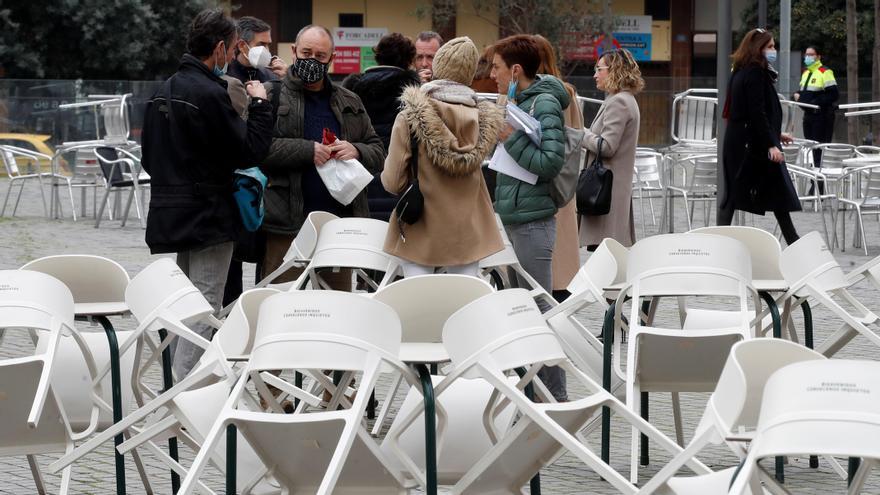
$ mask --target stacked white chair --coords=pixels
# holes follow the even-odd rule
[[[851,494],[860,493],[869,472],[880,460],[880,407],[880,363],[865,361],[835,360],[806,361],[792,364],[777,371],[769,378],[764,388],[756,434],[743,465],[729,491],[730,494],[760,493],[759,461],[766,457],[811,454],[863,458],[862,465],[855,475],[847,492]],[[840,481],[840,493],[844,490],[844,482]]]
[[[751,294],[757,301],[757,295],[749,285],[752,271],[748,250],[735,239],[709,234],[656,235],[640,241],[632,247],[628,261],[628,290],[622,291],[617,303],[618,322],[626,293],[632,296],[626,369],[627,405],[634,411],[640,411],[642,392],[673,392],[673,411],[679,443],[683,445],[677,392],[711,392],[715,386],[732,344],[753,336],[750,326],[757,315],[757,308],[749,314],[748,299]],[[644,323],[640,308],[642,299],[671,296],[678,297],[682,328],[658,328],[652,320],[658,303],[655,299]],[[713,309],[710,317],[702,318],[700,314],[682,308],[681,300],[685,298],[717,297],[732,300],[732,310],[723,312]],[[638,483],[638,435],[634,428],[632,437],[631,482]],[[620,339],[615,339],[614,362],[619,369],[621,360]]]
[[[641,487],[640,493],[647,494],[654,493],[664,487],[677,495],[693,495],[726,491],[731,482],[735,468],[731,468],[708,475],[692,477],[672,477],[685,463],[711,444],[726,443],[739,459],[744,459],[747,454],[746,442],[752,440],[757,426],[765,384],[770,376],[778,370],[792,363],[826,359],[821,354],[794,343],[778,339],[752,339],[734,344],[715,389],[706,406],[702,418],[685,450],[676,456],[651,479]],[[766,476],[763,481],[772,483],[772,477]]]
[[[337,271],[342,268],[351,268],[356,278],[374,290],[387,284],[399,270],[400,264],[398,259],[383,250],[388,223],[370,218],[351,217],[328,220],[321,226],[312,257],[301,276],[293,284],[291,289],[305,289],[309,282],[314,289],[326,289],[330,288],[320,275],[321,270]],[[366,269],[384,273],[383,279],[377,283],[367,274]]]
[[[199,450],[211,426],[218,415],[239,375],[232,367],[236,362],[246,361],[253,346],[261,303],[267,298],[280,292],[274,289],[262,288],[244,292],[212,340],[209,347],[193,370],[173,387],[129,414],[119,423],[96,435],[51,465],[50,469],[56,471],[79,459],[119,433],[128,432],[134,435],[118,448],[122,454],[137,448],[145,448],[179,475],[185,475],[187,470],[157,446],[158,441],[174,436],[181,439],[195,450]],[[242,471],[261,478],[265,470],[243,441],[238,450],[242,460]],[[272,493],[277,491],[264,482],[255,493]],[[223,468],[221,451],[212,458],[219,468]],[[246,476],[239,488],[245,488]],[[145,420],[143,427],[135,426]]]
[[[264,287],[269,285],[280,276],[292,268],[303,268],[308,265],[316,247],[321,229],[328,221],[340,218],[331,213],[320,211],[314,211],[309,214],[284,256],[280,267],[258,282],[257,287]],[[289,288],[290,283],[273,285],[277,288]]]
[[[635,493],[635,487],[616,471],[605,463],[578,438],[578,433],[606,405],[673,454],[681,451],[675,444],[652,426],[630,411],[609,393],[570,363],[551,329],[546,325],[535,302],[524,289],[512,289],[489,294],[470,304],[452,316],[444,327],[443,339],[455,368],[437,388],[437,396],[440,401],[445,391],[458,379],[483,378],[496,389],[483,412],[483,424],[494,445],[464,476],[451,490],[456,494],[499,493],[516,493],[543,467],[551,463],[565,451],[569,451],[622,493]],[[543,365],[558,365],[568,373],[569,380],[576,379],[587,391],[587,397],[557,404],[541,385],[536,388],[542,403],[536,403],[527,398],[523,390],[530,383],[540,384],[535,374]],[[496,429],[494,420],[510,404],[516,408],[518,419],[514,425],[506,429]],[[688,463],[699,474],[708,473],[708,469],[697,461]],[[524,373],[516,383],[511,383],[507,374],[518,369]],[[402,427],[415,420],[418,408],[403,419]]]
[[[74,449],[74,442],[89,437],[98,425],[99,409],[96,402],[101,392],[100,383],[96,383],[88,393],[93,402],[88,415],[89,421],[82,431],[75,432],[70,424],[60,396],[52,381],[58,347],[63,335],[70,335],[79,347],[93,381],[96,376],[96,367],[86,344],[79,335],[74,325],[74,300],[69,290],[59,280],[38,272],[15,270],[0,270],[0,328],[28,329],[33,339],[38,331],[48,331],[48,337],[42,351],[30,356],[0,360],[0,394],[3,414],[0,423],[0,456],[26,456],[38,491],[45,494],[45,488],[35,454],[68,453]],[[71,468],[67,467],[62,474],[60,494],[68,493],[71,478]]]
[[[825,356],[832,356],[859,334],[876,346],[880,346],[880,337],[872,327],[876,326],[880,317],[864,305],[848,290],[859,278],[869,273],[869,269],[859,271],[851,277],[847,277],[818,233],[810,232],[782,252],[781,269],[790,290],[779,299],[793,298],[795,307],[807,300],[812,305],[818,304],[831,311],[835,318],[842,320],[842,325],[822,343],[815,348]]]
[[[418,379],[397,359],[400,343],[400,325],[394,311],[386,305],[358,295],[333,291],[294,291],[269,297],[262,305],[255,346],[247,367],[229,396],[180,488],[180,495],[191,494],[209,457],[222,440],[228,425],[234,425],[256,452],[281,487],[282,493],[355,494],[403,493],[414,484],[404,478],[404,473],[394,468],[361,423],[374,386],[383,366],[390,366],[407,377],[408,383],[415,385]],[[294,414],[278,414],[278,398],[267,389],[270,384],[300,401]],[[303,387],[275,375],[276,370],[304,372],[310,380]],[[258,395],[270,404],[270,412],[257,411],[253,406],[257,401],[248,389],[252,384]],[[352,398],[346,396],[349,380],[356,373],[361,373],[357,395]],[[343,371],[337,387],[323,372],[327,370]],[[330,394],[329,403],[323,403],[320,394],[322,389]],[[403,463],[415,470],[415,463],[408,459]],[[424,482],[422,474],[409,472],[413,476]]]

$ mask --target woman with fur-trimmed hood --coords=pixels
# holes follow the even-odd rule
[[[404,273],[406,277],[433,272],[435,267],[446,267],[448,273],[478,274],[479,260],[504,249],[490,198],[481,170],[481,164],[494,147],[504,123],[503,111],[491,102],[477,100],[476,93],[469,88],[476,70],[479,53],[470,38],[460,37],[449,41],[436,53],[433,64],[434,81],[417,88],[406,88],[401,97],[401,110],[394,123],[389,150],[381,177],[384,188],[392,194],[401,194],[410,183],[411,134],[415,136],[418,146],[418,177],[420,189],[424,197],[424,214],[412,225],[398,224],[396,214],[392,212],[384,250],[404,260]]]

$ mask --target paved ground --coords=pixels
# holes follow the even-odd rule
[[[75,223],[69,219],[51,221],[40,217],[39,197],[32,185],[26,191],[17,218],[0,217],[0,269],[14,269],[28,261],[46,255],[66,253],[83,253],[100,254],[118,261],[133,275],[156,258],[149,254],[143,241],[143,231],[134,220],[121,229],[118,221],[107,221],[95,230],[93,218],[82,219]],[[543,493],[558,494],[616,493],[572,455],[565,455],[542,472]],[[113,463],[110,445],[105,446],[75,465],[71,493],[108,494],[114,491]],[[787,471],[789,487],[796,493],[824,494],[845,492],[845,484],[824,461],[818,470],[808,468],[804,460],[791,458]],[[25,457],[0,457],[0,493],[23,494],[36,492]],[[629,431],[616,423],[613,430],[612,467],[628,474]],[[668,394],[653,394],[651,406],[651,421],[670,436],[673,432]],[[700,416],[707,394],[681,394],[687,439]],[[170,493],[167,471],[154,456],[144,453],[144,460],[156,493]],[[861,338],[857,338],[838,355],[850,358],[877,359],[877,350]],[[27,339],[8,335],[0,349],[0,358],[31,352]],[[814,315],[818,343],[836,327],[837,323],[826,310],[816,309]],[[735,459],[721,449],[713,449],[701,457],[710,467],[729,467]],[[797,213],[794,220],[801,233],[821,229],[818,213]],[[835,252],[837,258],[846,269],[870,259],[860,251],[849,247],[845,253]],[[869,257],[880,255],[880,229],[876,223],[868,222]],[[642,470],[643,481],[663,465],[668,457],[652,448],[652,464]],[[876,308],[880,302],[877,291],[867,287],[860,287],[855,292],[869,307]],[[127,457],[129,493],[145,493],[130,459]],[[598,333],[602,315],[587,311],[580,316],[588,328]],[[213,488],[222,491],[222,475],[209,469],[204,480]],[[754,219],[756,226],[773,230],[775,224],[771,217]],[[52,492],[57,491],[59,477],[46,473],[46,481]],[[880,479],[875,475],[869,482],[869,493],[880,493]],[[194,453],[184,446],[181,450],[182,463],[188,465]],[[676,227],[679,232],[687,228],[679,205]],[[133,328],[133,319],[121,319],[116,322],[119,329]],[[41,466],[47,466],[56,455],[41,455],[36,457]],[[587,438],[598,449],[598,432]],[[0,178],[0,193],[5,193],[8,182]],[[571,394],[575,397],[584,390],[571,386]],[[702,216],[698,213],[697,223],[702,226]],[[795,322],[802,328],[799,314]],[[847,231],[853,232],[851,220]],[[636,207],[637,221],[641,215]],[[659,200],[655,205],[659,214]],[[649,232],[657,230],[649,225]],[[246,273],[253,274],[250,266]]]

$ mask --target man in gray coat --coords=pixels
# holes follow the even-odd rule
[[[260,167],[270,180],[265,194],[266,214],[262,227],[266,234],[266,252],[262,268],[264,277],[281,266],[284,256],[310,211],[326,211],[341,217],[369,217],[365,188],[350,205],[343,205],[332,198],[317,171],[331,158],[359,160],[367,170],[374,174],[382,170],[386,152],[371,123],[362,103],[357,95],[333,83],[327,76],[328,68],[334,57],[332,36],[326,28],[310,24],[299,31],[294,46],[294,61],[283,80],[278,103],[277,117],[269,154]],[[350,290],[350,281],[344,272],[323,277],[331,286],[340,290]],[[322,144],[323,129],[330,129],[339,139],[331,145]],[[279,282],[293,280],[299,274],[291,270],[275,281]]]

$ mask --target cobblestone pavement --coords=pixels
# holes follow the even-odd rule
[[[62,220],[48,220],[42,217],[37,189],[30,184],[25,193],[17,217],[0,217],[0,269],[14,269],[33,259],[51,254],[76,253],[99,254],[119,261],[132,276],[158,257],[149,254],[143,240],[143,231],[135,219],[122,229],[118,220],[105,220],[99,229],[94,229],[94,218],[84,218],[74,223],[69,217]],[[541,473],[543,493],[554,494],[616,493],[575,458],[567,453]],[[71,494],[109,494],[115,492],[112,449],[109,442],[74,466]],[[845,492],[845,482],[832,471],[830,465],[823,460],[819,469],[810,469],[804,459],[790,459],[786,472],[788,485],[794,493],[824,494]],[[25,457],[2,457],[0,461],[0,493],[21,494],[36,493]],[[880,254],[880,228],[873,222],[867,222],[869,256],[849,246],[845,253],[835,251],[835,255],[846,270]],[[612,466],[626,475],[628,471],[629,430],[614,422],[612,436]],[[685,428],[685,439],[689,438],[703,410],[708,394],[682,394],[682,406]],[[652,394],[650,415],[652,423],[669,435],[674,434],[668,394]],[[143,458],[155,493],[171,493],[168,472],[155,457],[144,451]],[[877,359],[877,350],[864,339],[858,337],[838,354],[846,358]],[[836,328],[837,323],[826,310],[814,309],[816,341],[820,342]],[[32,349],[27,339],[8,334],[0,350],[0,358],[27,353]],[[708,450],[701,458],[712,468],[731,466],[736,460],[722,448]],[[818,213],[805,212],[794,214],[794,222],[802,234],[814,230],[822,230]],[[652,448],[650,465],[641,469],[641,479],[646,480],[664,464],[669,456]],[[130,457],[126,456],[128,493],[145,493]],[[871,308],[877,308],[880,301],[877,290],[859,286],[853,293]],[[601,314],[588,310],[579,316],[589,329],[598,333],[601,325]],[[204,476],[207,484],[220,493],[223,489],[223,477],[218,471],[209,469]],[[773,231],[775,224],[772,216],[754,218],[754,225]],[[56,492],[60,477],[44,472],[50,492]],[[875,475],[869,480],[867,492],[880,494],[880,479]],[[194,454],[189,448],[181,447],[181,457],[183,465],[189,465]],[[680,232],[687,229],[679,203],[675,228]],[[133,319],[115,320],[118,329],[134,328]],[[57,456],[40,454],[36,459],[44,468]],[[598,450],[599,435],[597,431],[588,436],[589,443]],[[0,178],[0,194],[5,194],[9,182]],[[246,280],[252,280],[253,266],[246,266]],[[698,208],[695,226],[702,225],[702,215]],[[636,205],[637,231],[641,236],[639,226],[640,209]],[[584,391],[573,388],[569,392],[575,397]],[[801,315],[795,315],[797,326],[802,329]],[[852,220],[848,220],[848,236],[853,230]],[[655,201],[659,220],[660,203]],[[648,232],[656,232],[656,228],[649,225]]]

